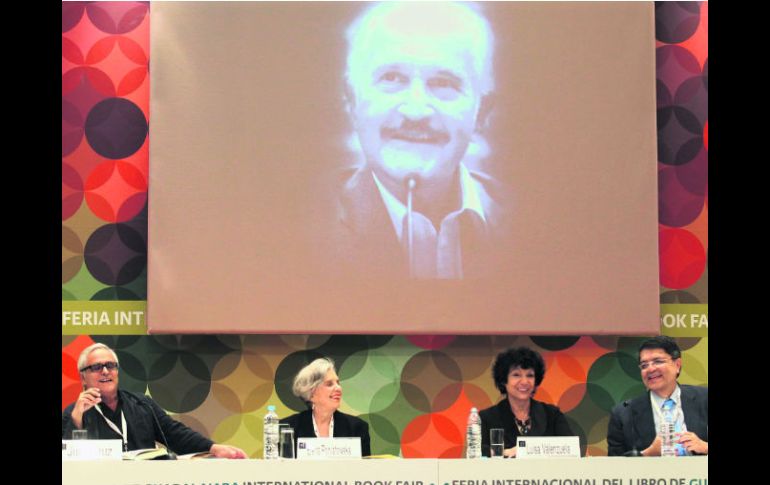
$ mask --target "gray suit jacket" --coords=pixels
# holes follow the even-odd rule
[[[607,439],[609,456],[619,456],[633,450],[640,452],[650,446],[657,434],[655,429],[653,412],[648,391],[642,396],[620,403],[613,409],[608,427]],[[688,385],[680,385],[681,391],[682,407],[685,423],[687,430],[694,433],[702,440],[708,441],[708,388]]]

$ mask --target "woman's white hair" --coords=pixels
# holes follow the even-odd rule
[[[330,358],[319,358],[302,368],[294,378],[292,389],[293,394],[301,399],[306,403],[310,403],[310,398],[317,387],[324,381],[325,377],[329,370],[335,370],[335,364]]]

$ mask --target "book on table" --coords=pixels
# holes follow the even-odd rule
[[[123,460],[144,460],[167,459],[169,458],[169,453],[165,447],[160,446],[156,443],[156,448],[147,448],[128,451],[123,452],[122,456]]]

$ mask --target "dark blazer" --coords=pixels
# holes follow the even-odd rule
[[[335,411],[333,416],[334,422],[334,432],[333,437],[360,437],[362,456],[371,456],[368,423],[357,417],[337,411]],[[298,437],[308,437],[312,438],[316,437],[313,426],[312,419],[312,410],[307,410],[300,413],[295,414],[280,420],[280,423],[285,423],[294,429],[295,448]]]
[[[516,440],[519,435],[515,422],[515,418],[507,398],[505,398],[496,405],[480,411],[482,427],[482,456],[490,456],[490,429],[497,428],[504,428],[504,447],[508,449],[516,445]],[[529,436],[575,436],[570,428],[564,415],[558,407],[532,399],[530,407],[531,430]]]
[[[120,408],[126,420],[129,450],[149,448],[155,448],[155,441],[167,445],[174,452],[178,454],[184,454],[209,451],[214,442],[172,418],[151,399],[146,396],[126,391],[118,390],[118,396]],[[121,436],[112,430],[95,408],[91,408],[83,414],[83,427],[88,430],[89,438],[94,439],[121,439]],[[75,426],[71,418],[71,413],[75,403],[68,405],[62,413],[62,439],[69,439]],[[162,434],[158,428],[158,424],[162,429]]]
[[[650,446],[656,436],[652,406],[650,400],[649,391],[643,395],[631,400],[626,400],[613,408],[608,428],[607,439],[609,456],[620,456],[634,449],[639,452]],[[681,391],[681,405],[687,430],[694,433],[702,440],[708,441],[708,388],[688,385],[680,385]]]
[[[318,234],[324,234],[317,240],[329,267],[323,270],[355,278],[359,277],[376,281],[408,278],[408,268],[406,254],[394,231],[392,221],[368,167],[341,171],[337,174],[338,180],[344,180],[339,197],[333,204],[333,220],[326,222],[326,227],[318,228]],[[510,223],[511,211],[510,195],[507,188],[489,176],[476,171],[470,171],[471,176],[483,187],[482,199],[488,198],[489,202],[485,208],[486,225],[482,226],[479,219],[467,215],[459,220],[465,229],[461,230],[461,244],[463,248],[463,273],[465,277],[482,277],[500,271],[500,265],[505,259],[511,245]]]

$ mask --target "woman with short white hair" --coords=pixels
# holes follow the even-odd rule
[[[319,358],[302,368],[295,377],[292,389],[293,393],[307,404],[310,409],[285,418],[280,422],[287,424],[294,429],[295,442],[300,437],[361,437],[361,445],[362,457],[371,455],[368,423],[357,417],[343,413],[338,410],[342,399],[342,387],[333,362],[330,358]]]

